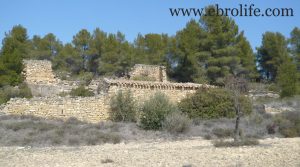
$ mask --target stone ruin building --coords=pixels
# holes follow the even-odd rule
[[[197,89],[205,87],[208,88],[213,86],[191,83],[178,83],[168,82],[167,77],[166,70],[164,66],[143,65],[139,64],[134,66],[130,73],[130,78],[126,79],[122,78],[114,79],[105,78],[92,81],[88,88],[96,93],[94,97],[62,97],[58,95],[63,92],[68,92],[79,86],[79,83],[57,79],[52,71],[51,62],[44,60],[27,60],[23,62],[25,66],[24,71],[25,81],[31,90],[34,97],[30,99],[17,98],[13,98],[4,105],[2,112],[10,114],[25,115],[32,115],[49,119],[54,118],[67,119],[71,117],[74,117],[82,121],[95,123],[109,118],[110,107],[109,103],[112,96],[116,95],[117,92],[121,90],[130,90],[134,99],[138,102],[142,102],[148,99],[152,95],[158,91],[163,93],[170,98],[170,100],[176,103],[179,102],[190,94],[194,94]],[[140,81],[136,79],[141,77],[144,78],[146,77],[151,78],[151,81]]]

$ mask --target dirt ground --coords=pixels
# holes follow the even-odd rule
[[[49,166],[53,167],[58,166],[64,167],[73,166],[80,166],[84,167],[93,166],[125,166],[129,167],[138,166],[151,166],[155,167],[162,166],[178,167],[187,166],[210,166],[214,167],[219,166],[253,166],[257,167],[276,166],[280,167],[287,166],[294,166],[300,167],[300,138],[292,138],[288,139],[278,138],[261,140],[259,146],[252,146],[232,148],[215,148],[211,141],[195,138],[195,139],[179,141],[159,141],[153,142],[149,141],[114,144],[108,144],[95,146],[73,147],[45,147],[41,148],[19,147],[0,147],[0,167],[19,166]]]

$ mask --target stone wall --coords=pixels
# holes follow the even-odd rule
[[[59,83],[59,79],[55,78],[55,76],[52,70],[52,65],[50,61],[44,60],[24,60],[23,65],[24,63],[24,68],[25,82],[29,84],[39,84],[50,85],[54,85]]]
[[[94,123],[98,122],[102,120],[106,120],[109,118],[110,106],[109,104],[111,97],[115,96],[119,90],[127,91],[131,91],[134,99],[139,105],[157,92],[164,93],[172,102],[177,103],[189,95],[195,93],[195,91],[201,88],[210,88],[213,86],[189,83],[175,83],[153,82],[140,81],[120,80],[104,79],[102,84],[106,84],[106,88],[102,90],[102,94],[94,97],[80,97],[76,98],[66,97],[35,97],[31,99],[20,99],[18,98],[12,99],[6,104],[2,110],[3,113],[22,115],[32,115],[40,117],[49,118],[47,119],[56,118],[67,119],[71,117],[74,117],[82,121]]]
[[[54,118],[67,119],[71,117],[75,117],[79,120],[94,123],[98,122],[102,120],[107,120],[109,116],[109,101],[105,98],[101,96],[95,97],[83,97],[85,98],[80,97],[76,98],[63,97],[35,97],[31,99],[25,99],[15,98],[10,100],[1,111],[8,114],[23,115],[31,115],[45,118],[49,119]]]
[[[125,91],[130,90],[134,99],[139,105],[157,92],[164,93],[172,102],[177,103],[189,95],[194,93],[201,88],[212,88],[214,86],[191,83],[175,83],[167,82],[166,72],[163,66],[152,66],[136,65],[131,73],[131,78],[139,75],[143,75],[148,72],[148,76],[155,78],[155,81],[137,81],[121,79],[108,79],[106,78],[92,81],[88,88],[94,91],[97,95],[93,97],[80,97],[76,98],[66,97],[60,97],[56,95],[59,93],[69,91],[78,85],[56,79],[52,71],[51,64],[49,61],[28,60],[30,61],[24,61],[25,65],[25,71],[26,81],[34,95],[39,95],[43,97],[35,97],[31,99],[23,99],[15,98],[10,100],[6,105],[2,106],[2,112],[7,114],[28,115],[33,115],[39,117],[43,117],[48,119],[55,118],[67,119],[71,117],[74,117],[80,120],[93,123],[108,119],[110,110],[110,99],[117,94],[117,92],[121,90]]]
[[[132,94],[134,98],[138,101],[142,102],[146,100],[151,96],[158,92],[164,93],[172,102],[177,103],[189,95],[195,93],[198,89],[203,88],[210,88],[214,86],[198,84],[190,83],[172,83],[156,82],[138,81],[122,80],[104,79],[104,83],[105,82],[109,85],[107,90],[106,90],[108,95],[106,95],[110,98],[116,94],[120,90],[126,91],[127,90],[131,91]]]
[[[154,81],[163,82],[167,82],[167,77],[166,70],[164,66],[146,65],[140,64],[136,64],[132,69],[130,73],[129,74],[131,79],[134,79],[135,77],[139,77],[141,76],[150,78],[154,80]]]
[[[68,81],[58,79],[53,72],[51,62],[46,60],[24,60],[24,71],[25,81],[30,89],[33,95],[33,96],[37,96],[48,97],[56,96],[62,92],[69,92],[74,88],[78,87],[79,83]]]

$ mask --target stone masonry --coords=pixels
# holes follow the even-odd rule
[[[132,69],[132,70],[129,74],[131,79],[135,78],[136,77],[142,76],[151,78],[155,81],[160,82],[167,82],[167,78],[166,69],[164,66],[146,65],[140,64],[136,64]]]
[[[94,123],[109,119],[110,105],[109,105],[111,97],[115,96],[118,91],[130,91],[132,94],[134,99],[139,104],[158,92],[164,93],[172,102],[177,103],[200,88],[210,88],[214,86],[191,83],[176,83],[168,82],[165,68],[161,66],[137,65],[135,66],[130,74],[130,79],[111,79],[105,78],[101,80],[99,79],[92,81],[92,85],[88,86],[97,93],[94,97],[59,97],[58,92],[67,91],[76,86],[60,80],[55,77],[51,68],[51,63],[47,61],[30,60],[25,62],[25,68],[24,73],[26,77],[25,81],[30,87],[33,93],[35,91],[33,99],[27,99],[13,98],[6,104],[2,110],[2,112],[10,114],[27,115],[32,115],[49,119],[54,118],[69,119],[67,118],[74,117],[83,121]],[[154,81],[136,81],[131,79],[136,76],[146,74],[147,74],[156,80]],[[37,91],[38,86],[44,88]],[[45,90],[45,86],[48,86],[49,90]],[[95,89],[99,89],[96,92]],[[40,96],[41,94],[46,96]]]
[[[25,60],[24,63],[24,71],[25,81],[30,89],[31,89],[32,94],[35,96],[40,96],[44,97],[55,96],[63,92],[68,92],[72,90],[74,88],[78,87],[79,84],[75,82],[66,81],[56,78],[52,70],[52,65],[50,61],[42,60]]]

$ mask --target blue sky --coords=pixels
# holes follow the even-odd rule
[[[179,30],[183,28],[192,17],[172,17],[169,12],[169,8],[181,8],[186,7],[201,8],[211,4],[218,4],[222,7],[236,7],[240,4],[253,4],[258,8],[291,7],[294,9],[295,17],[275,17],[271,18],[263,17],[236,17],[234,18],[240,29],[244,31],[253,48],[258,47],[261,43],[262,34],[267,31],[282,32],[285,36],[289,36],[290,31],[295,27],[300,27],[300,0],[0,0],[0,39],[2,40],[5,32],[7,32],[15,25],[20,24],[27,28],[30,37],[36,34],[42,36],[50,32],[54,33],[63,43],[71,42],[72,38],[80,29],[85,28],[92,32],[97,27],[106,32],[115,33],[119,30],[126,35],[126,39],[132,42],[138,33],[144,34],[149,33],[166,33],[173,35]]]

